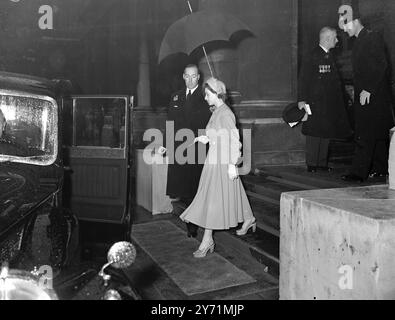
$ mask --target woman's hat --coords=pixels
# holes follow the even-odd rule
[[[298,122],[301,121],[305,114],[306,113],[304,109],[299,109],[298,107],[298,103],[291,103],[284,108],[282,115],[283,120],[288,123]]]
[[[225,84],[221,81],[215,78],[211,77],[208,79],[207,79],[205,83],[211,88],[219,95],[220,94],[226,94],[226,88]]]

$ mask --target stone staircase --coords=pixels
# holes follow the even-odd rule
[[[280,211],[280,198],[282,192],[321,188],[325,185],[320,179],[304,182],[304,177],[288,172],[295,169],[294,167],[279,168],[273,167],[274,168],[258,170],[257,175],[249,175],[241,177],[244,186],[255,216],[257,220],[257,229],[255,233],[250,232],[243,236],[237,236],[235,230],[215,232],[216,244],[231,248],[236,251],[246,259],[249,259],[259,263],[258,268],[263,272],[277,279],[279,278],[279,249],[280,227],[279,215]],[[178,215],[182,213],[187,206],[181,202],[173,202],[174,209],[173,214]],[[178,225],[186,230],[185,225],[181,223]]]
[[[255,215],[257,219],[257,231],[238,238],[234,233],[230,233],[245,244],[245,250],[250,252],[251,256],[263,265],[265,271],[274,277],[278,278],[279,274],[279,248],[280,226],[279,215],[280,217],[280,199],[283,192],[299,191],[304,190],[338,188],[351,187],[386,183],[385,178],[369,179],[365,182],[360,184],[345,182],[340,179],[341,175],[347,172],[348,165],[342,162],[338,162],[334,161],[329,164],[335,169],[331,173],[326,172],[308,173],[305,166],[275,166],[262,168],[255,171],[255,175],[247,175],[241,177]]]
[[[236,228],[229,230],[219,231],[215,233],[216,246],[221,254],[225,256],[231,261],[235,259],[240,259],[250,266],[250,271],[262,276],[271,283],[278,283],[279,277],[280,213],[280,199],[283,192],[317,189],[352,187],[359,185],[384,184],[386,179],[369,179],[365,184],[355,184],[342,181],[340,177],[347,172],[350,162],[350,142],[339,141],[335,143],[330,150],[330,166],[335,169],[331,172],[319,171],[315,173],[308,173],[304,165],[267,166],[256,169],[252,175],[240,176],[251,204],[254,214],[257,219],[257,229],[255,233],[250,232],[243,236],[236,236]],[[186,225],[179,219],[174,219],[174,216],[180,215],[187,206],[181,202],[173,202],[174,211],[171,215],[174,223],[186,231]],[[269,286],[274,299],[278,293],[273,291],[273,286]],[[202,238],[203,231],[199,228],[198,241]],[[169,219],[163,216],[157,219]]]

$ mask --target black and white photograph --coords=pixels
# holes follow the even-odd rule
[[[0,0],[0,300],[120,300],[142,306],[145,317],[251,317],[256,301],[323,300],[395,300],[395,49],[395,0]]]

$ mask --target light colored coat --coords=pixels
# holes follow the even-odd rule
[[[206,128],[206,134],[210,140],[210,146],[201,176],[196,196],[190,206],[184,211],[180,217],[182,220],[196,224],[204,228],[221,230],[235,227],[242,222],[253,218],[252,211],[243,186],[240,179],[231,180],[228,175],[228,165],[237,163],[240,153],[241,145],[234,115],[227,105],[224,104],[216,109],[213,113]]]

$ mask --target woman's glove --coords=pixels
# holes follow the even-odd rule
[[[196,141],[203,143],[203,144],[207,144],[209,142],[209,138],[207,136],[203,135],[202,136],[196,137],[194,140],[194,142],[198,142]]]
[[[237,178],[238,176],[238,174],[236,166],[232,164],[229,164],[228,167],[228,175],[231,180],[233,180]]]

